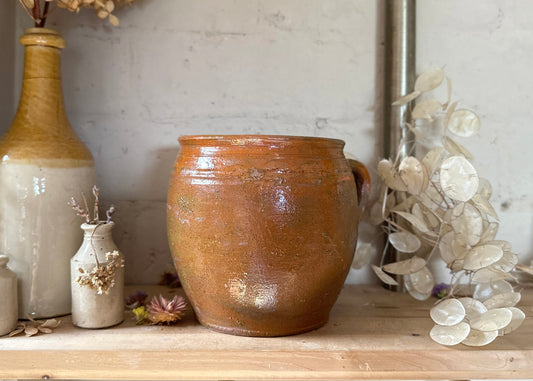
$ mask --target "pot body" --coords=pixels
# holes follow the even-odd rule
[[[0,255],[0,336],[7,334],[17,327],[18,317],[17,284],[17,278],[15,273],[10,270],[7,266],[9,259],[6,255]]]
[[[77,225],[78,218],[67,204],[72,196],[79,196],[82,192],[89,196],[95,181],[95,168],[91,153],[76,135],[67,118],[64,107],[60,71],[60,51],[65,45],[64,39],[52,30],[41,28],[27,29],[20,41],[25,47],[24,75],[21,95],[17,111],[10,128],[0,140],[0,251],[11,256],[10,267],[17,274],[19,285],[19,317],[46,318],[70,313],[70,281],[69,260],[81,243]]]
[[[96,256],[100,265],[104,266],[110,262],[105,254],[119,251],[113,240],[112,235],[113,222],[99,225],[85,223],[80,226],[84,232],[84,240],[78,251],[71,259],[71,272],[72,318],[73,325],[83,328],[106,328],[121,323],[124,318],[124,267],[118,267],[115,272],[114,285],[105,292],[98,294],[97,290],[78,284],[77,279],[81,275],[80,268],[85,273],[91,272],[96,266]],[[122,253],[119,258],[123,259]]]
[[[180,138],[181,147],[170,182],[167,206],[167,221],[169,242],[179,277],[201,324],[220,332],[250,336],[281,336],[304,332],[324,325],[343,285],[352,261],[357,239],[357,230],[361,209],[358,203],[358,191],[352,170],[342,152],[344,142],[332,139],[278,136],[193,136]],[[362,164],[356,163],[356,176],[365,195],[369,189],[368,173]]]

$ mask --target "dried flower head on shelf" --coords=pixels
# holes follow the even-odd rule
[[[431,257],[438,255],[450,271],[450,284],[446,292],[436,291],[442,298],[431,310],[430,315],[435,324],[429,335],[433,340],[444,345],[455,345],[461,343],[471,346],[480,346],[490,343],[499,335],[510,333],[521,324],[525,316],[516,306],[521,296],[508,281],[516,278],[511,274],[518,262],[518,255],[513,252],[509,242],[496,239],[499,223],[498,216],[490,202],[492,188],[488,180],[480,178],[473,164],[473,155],[455,139],[472,137],[481,129],[480,118],[471,110],[458,108],[458,102],[451,103],[451,82],[447,80],[448,98],[445,103],[429,97],[417,102],[411,110],[411,119],[406,126],[415,136],[414,147],[428,151],[420,158],[409,156],[381,160],[376,170],[384,183],[378,200],[371,209],[370,222],[382,226],[388,238],[380,266],[372,266],[376,275],[386,284],[399,285],[393,276],[402,276],[406,290],[416,299],[425,300],[435,292],[434,277],[427,264]],[[411,107],[411,102],[443,84],[445,74],[441,68],[432,68],[418,77],[413,92],[397,100],[394,105]],[[382,264],[389,245],[399,252],[402,260],[395,263]],[[459,285],[467,283],[475,285],[475,292],[466,298],[458,295]],[[367,248],[363,248],[361,253],[356,252],[356,262],[359,256],[367,256]],[[403,139],[397,152],[402,152],[402,145],[409,143]]]
[[[187,307],[187,303],[183,297],[176,295],[171,299],[168,300],[161,295],[153,297],[148,305],[143,304],[147,294],[142,292],[138,292],[135,294],[131,295],[126,299],[131,303],[130,306],[135,306],[132,311],[136,319],[136,323],[140,325],[145,324],[151,324],[153,325],[162,324],[166,325],[174,323],[182,319],[186,312]]]
[[[130,5],[136,0],[18,0],[26,12],[34,21],[36,27],[44,27],[47,19],[52,9],[49,5],[54,4],[59,8],[67,9],[72,12],[78,13],[83,8],[93,9],[99,19],[108,19],[113,26],[119,26],[119,20],[113,12],[118,8],[126,5]]]

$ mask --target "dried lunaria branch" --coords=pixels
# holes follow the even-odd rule
[[[397,285],[396,280],[387,274],[402,275],[406,289],[415,299],[424,300],[430,297],[435,285],[434,276],[426,265],[431,256],[438,253],[451,272],[450,292],[431,311],[430,315],[435,324],[429,336],[442,345],[455,345],[461,343],[472,346],[486,345],[497,337],[515,330],[524,320],[525,314],[515,306],[521,296],[508,281],[515,278],[510,274],[518,262],[518,255],[513,252],[509,242],[495,239],[499,226],[497,214],[489,201],[492,193],[490,183],[480,177],[472,164],[473,156],[468,150],[448,135],[466,138],[478,133],[481,125],[479,117],[470,110],[457,108],[457,102],[450,103],[450,99],[443,103],[434,99],[426,99],[417,103],[411,114],[413,120],[407,121],[415,129],[415,144],[425,139],[425,135],[431,135],[430,124],[443,122],[444,130],[440,145],[433,147],[421,159],[411,156],[380,160],[377,171],[384,183],[380,198],[371,210],[370,219],[374,224],[382,224],[389,240],[383,253],[382,264],[388,246],[392,245],[406,260],[372,267],[377,276],[386,284]],[[440,67],[426,71],[416,79],[414,91],[393,103],[398,106],[405,106],[423,94],[440,86],[446,76]],[[458,297],[454,294],[465,278],[476,285],[472,297]],[[355,254],[355,262],[368,261],[368,252],[361,247]],[[402,152],[403,141],[398,152]]]

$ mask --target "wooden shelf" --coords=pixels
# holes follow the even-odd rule
[[[54,333],[27,338],[23,336],[0,338],[0,379],[54,378],[69,379],[354,379],[452,379],[479,378],[533,378],[533,289],[524,290],[520,305],[528,317],[520,329],[480,349],[463,346],[443,347],[431,341],[428,334],[432,324],[427,312],[432,301],[418,302],[405,295],[389,292],[377,287],[367,286],[346,286],[332,312],[329,323],[319,330],[296,336],[277,338],[252,338],[232,336],[213,332],[195,322],[192,312],[177,326],[136,326],[129,311],[123,324],[109,329],[99,330],[86,330],[73,327],[67,315]],[[168,289],[156,286],[127,287],[127,292],[138,290],[169,295]]]

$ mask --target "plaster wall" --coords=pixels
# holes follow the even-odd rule
[[[127,257],[127,283],[154,283],[161,272],[172,267],[166,239],[165,204],[168,177],[178,150],[177,138],[184,134],[282,134],[336,137],[346,141],[346,149],[373,169],[381,154],[379,132],[375,128],[376,82],[380,43],[376,22],[381,2],[370,0],[205,0],[185,1],[139,0],[134,6],[116,12],[121,23],[118,29],[98,20],[89,10],[74,16],[60,9],[51,16],[49,26],[59,29],[69,43],[63,54],[63,83],[68,115],[72,124],[95,156],[99,182],[105,201],[114,203],[119,211],[115,239]],[[453,78],[453,97],[479,114],[484,124],[479,134],[465,143],[474,154],[480,174],[494,185],[494,201],[501,218],[500,238],[510,240],[524,263],[533,260],[533,175],[531,154],[533,134],[529,126],[532,80],[528,74],[533,58],[533,28],[529,22],[533,3],[528,1],[477,0],[473,2],[424,0],[418,2],[417,60],[419,73],[430,66],[444,66],[449,77]],[[14,99],[18,99],[23,56],[21,47],[17,46],[14,61],[15,72]],[[367,269],[350,272],[349,283],[376,282]],[[16,36],[31,23],[18,6],[14,11]],[[378,232],[364,224],[362,231],[362,240],[375,242]]]

